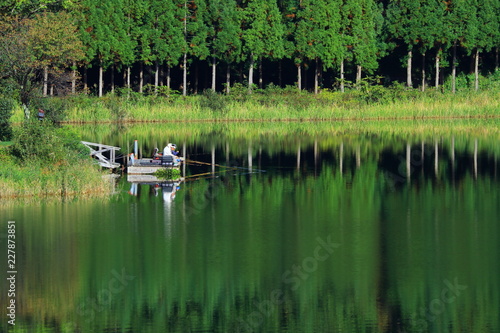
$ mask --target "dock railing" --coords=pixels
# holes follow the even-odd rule
[[[90,155],[97,158],[99,163],[102,167],[111,168],[111,169],[115,168],[120,167],[120,163],[116,163],[116,151],[118,151],[122,148],[113,146],[96,143],[81,141],[81,143],[90,149]],[[108,158],[103,155],[103,153],[109,153],[110,157]]]

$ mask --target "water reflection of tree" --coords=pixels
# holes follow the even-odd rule
[[[48,325],[44,318],[53,318],[50,325],[57,327],[74,320],[82,331],[146,327],[159,331],[176,331],[203,329],[218,331],[231,331],[257,309],[256,303],[266,300],[275,288],[285,292],[285,301],[271,309],[257,330],[270,331],[285,327],[291,331],[307,328],[311,331],[383,331],[412,330],[411,318],[442,292],[444,279],[452,280],[456,277],[470,287],[434,321],[428,323],[437,331],[445,331],[451,326],[467,332],[472,326],[478,330],[499,326],[497,311],[499,290],[495,279],[499,275],[497,246],[499,232],[496,217],[500,216],[498,184],[491,180],[495,170],[483,166],[495,159],[487,153],[478,154],[478,178],[474,178],[474,138],[454,138],[454,150],[450,150],[451,141],[439,140],[438,174],[436,178],[434,155],[426,156],[426,151],[434,152],[434,139],[423,145],[424,160],[421,166],[411,165],[411,183],[404,175],[400,185],[393,187],[384,176],[385,172],[399,172],[399,162],[406,171],[407,140],[385,141],[387,149],[379,149],[377,142],[366,143],[345,137],[325,142],[318,140],[319,166],[314,166],[314,141],[301,140],[301,175],[297,174],[295,166],[297,146],[274,153],[272,145],[263,145],[261,156],[263,165],[276,160],[292,169],[269,170],[266,174],[238,176],[229,175],[192,182],[176,195],[181,207],[172,210],[176,230],[175,237],[165,240],[166,225],[162,222],[162,203],[141,198],[129,206],[120,206],[124,211],[122,215],[115,211],[79,212],[66,219],[79,222],[69,229],[61,229],[62,222],[59,218],[50,229],[26,228],[23,238],[35,257],[40,253],[40,262],[56,263],[58,256],[53,251],[55,241],[72,256],[71,269],[78,272],[77,277],[69,279],[71,286],[58,290],[48,279],[52,273],[51,266],[39,264],[37,270],[27,269],[22,284],[40,287],[37,291],[27,288],[19,300],[41,311],[33,317],[40,326]],[[109,278],[110,269],[125,267],[137,278],[90,322],[72,314],[81,301],[96,294]],[[309,256],[316,245],[316,237],[330,235],[342,245],[295,290],[282,279],[283,273]],[[229,145],[232,159],[248,160],[248,146],[238,150]],[[85,221],[91,214],[100,215],[94,223],[83,224],[77,214]],[[105,220],[109,225],[96,234],[90,232]],[[79,243],[76,233],[93,236]],[[411,151],[423,146],[419,140],[410,144]],[[199,209],[185,220],[181,217],[195,208]],[[41,307],[36,302],[61,306]],[[479,140],[478,151],[487,151]]]

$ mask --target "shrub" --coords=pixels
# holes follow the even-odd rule
[[[31,106],[34,111],[35,118],[37,118],[38,110],[41,109],[45,111],[45,120],[57,123],[63,121],[65,117],[65,113],[67,106],[66,99],[61,98],[47,97],[41,97],[32,100]]]
[[[46,164],[63,165],[68,164],[71,160],[80,159],[87,154],[85,147],[81,145],[75,134],[64,128],[57,128],[49,122],[35,120],[34,119],[27,121],[14,130],[13,143],[11,150],[12,154],[18,158],[22,164]]]
[[[206,89],[203,93],[200,99],[200,107],[203,109],[207,109],[219,115],[226,115],[228,111],[227,102],[224,96],[217,93],[210,89]]]

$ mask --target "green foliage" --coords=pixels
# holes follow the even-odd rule
[[[243,28],[244,50],[247,55],[251,54],[256,58],[264,57],[278,59],[284,55],[283,39],[284,41],[284,27],[279,9],[275,0],[255,0],[248,2],[243,14]]]
[[[154,174],[157,178],[165,180],[170,180],[177,179],[180,177],[181,173],[180,169],[176,168],[168,168],[164,169],[161,169],[156,171]]]
[[[14,17],[6,21],[0,19],[0,71],[2,71],[2,78],[7,78],[23,104],[27,106],[32,98],[37,94],[40,86],[41,71],[44,71],[54,77],[60,77],[66,67],[82,58],[82,43],[73,32],[77,29],[72,23],[72,16],[64,12],[39,14],[30,19],[21,19]]]
[[[239,74],[239,80],[248,79],[250,91],[256,62],[268,68],[277,60],[293,59],[279,63],[285,65],[284,71],[295,69],[293,65],[303,68],[316,68],[315,78],[321,78],[326,69],[334,68],[328,74],[338,75],[338,65],[345,65],[346,76],[350,81],[356,69],[373,74],[378,69],[380,60],[387,55],[388,45],[399,59],[391,59],[405,68],[417,54],[426,55],[430,61],[437,57],[441,68],[447,67],[450,53],[459,54],[451,64],[456,65],[472,54],[488,52],[498,47],[500,38],[500,6],[497,0],[464,0],[442,1],[410,0],[255,0],[249,1],[221,0],[182,1],[178,0],[112,0],[16,1],[10,0],[0,4],[0,70],[19,91],[15,93],[26,106],[39,88],[46,68],[49,72],[49,80],[67,86],[69,68],[99,66],[102,71],[112,67],[114,71],[154,65],[157,71],[164,65],[173,70],[172,82],[179,83],[179,72],[174,69],[185,54],[189,63],[196,61],[204,71],[208,68],[203,61],[210,56],[214,77],[219,80],[216,70],[219,60],[230,66],[227,77],[230,82],[233,71]],[[190,79],[204,77],[196,72],[187,73],[188,66],[183,66],[182,71]],[[493,68],[492,61],[482,61],[483,73]],[[275,82],[282,78],[281,65],[280,72],[269,73]],[[423,70],[430,66],[414,62],[413,67]],[[105,86],[99,76],[99,96]],[[183,81],[183,89],[196,86]],[[407,83],[411,84],[411,71],[407,71]],[[322,84],[315,79],[315,91]],[[143,79],[152,81],[147,71]],[[247,78],[241,72],[249,68]],[[335,77],[324,82],[336,82]]]
[[[0,141],[6,141],[11,139],[12,135],[12,129],[10,123],[10,118],[12,114],[12,110],[14,105],[12,99],[0,97]]]
[[[54,165],[65,165],[78,162],[78,160],[83,158],[88,155],[88,151],[79,141],[74,133],[65,128],[57,128],[49,122],[34,120],[30,120],[15,129],[11,151],[13,155],[17,157],[22,164],[27,165],[41,165],[45,164]]]
[[[65,99],[57,98],[53,98],[47,97],[43,98],[39,98],[33,99],[30,106],[31,106],[33,110],[32,115],[37,119],[38,110],[41,109],[45,111],[45,121],[48,121],[56,123],[63,121],[65,117],[65,112],[67,108],[67,102]]]
[[[228,113],[227,97],[223,95],[217,93],[210,89],[208,89],[203,91],[202,97],[200,99],[200,108],[209,110],[218,116],[224,116]]]

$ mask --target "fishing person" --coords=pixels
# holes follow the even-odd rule
[[[180,153],[175,149],[177,148],[175,144],[169,143],[168,144],[164,149],[163,152],[163,156],[172,155],[172,156],[176,156]]]

